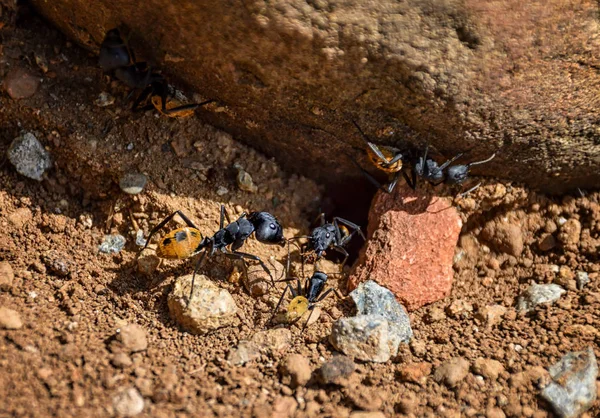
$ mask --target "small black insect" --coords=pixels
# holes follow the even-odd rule
[[[436,161],[427,156],[429,147],[428,144],[422,156],[417,157],[413,162],[411,173],[411,180],[407,179],[407,184],[414,190],[417,184],[417,176],[435,186],[442,184],[446,184],[451,186],[456,185],[461,185],[467,180],[470,168],[475,165],[483,164],[488,162],[495,158],[495,153],[485,160],[477,161],[462,165],[450,165],[455,161],[464,155],[460,153],[440,166]],[[461,193],[461,196],[466,195],[478,188],[481,182],[465,192]]]
[[[200,103],[183,104],[173,97],[173,90],[161,74],[154,72],[146,62],[136,62],[134,54],[127,42],[123,40],[119,30],[113,29],[108,31],[100,48],[99,65],[105,72],[113,72],[115,77],[129,87],[135,90],[142,90],[134,102],[132,111],[145,110],[154,106],[160,113],[169,117],[180,118],[191,116],[196,108],[215,101],[210,100]]]
[[[320,302],[333,292],[340,300],[342,297],[334,288],[330,288],[324,291],[328,276],[325,272],[315,271],[311,277],[306,279],[303,287],[299,278],[286,279],[286,281],[292,280],[296,280],[296,289],[289,282],[285,287],[279,300],[267,324],[272,321],[282,303],[288,288],[293,298],[288,305],[285,316],[285,322],[290,323],[294,322],[300,319],[307,311],[311,311],[305,325],[309,323],[314,307]]]
[[[160,258],[183,259],[189,258],[201,252],[203,252],[196,264],[193,275],[190,296],[190,300],[193,292],[195,276],[207,252],[211,257],[218,251],[230,258],[242,260],[248,259],[257,261],[269,276],[274,284],[273,277],[269,269],[258,256],[238,251],[249,237],[253,234],[258,241],[267,244],[274,244],[285,245],[286,241],[283,236],[283,229],[275,216],[267,212],[252,212],[248,214],[244,212],[236,221],[231,222],[224,206],[221,204],[220,223],[220,229],[211,237],[203,237],[199,229],[179,210],[168,216],[151,230],[144,249],[147,247],[153,235],[166,225],[177,213],[188,226],[174,230],[163,237],[159,243],[156,252]],[[223,225],[226,217],[228,225]]]
[[[322,212],[317,219],[320,219],[320,226],[313,229],[310,235],[306,236],[293,237],[288,240],[288,264],[289,262],[289,242],[305,238],[309,240],[299,248],[304,262],[304,256],[313,251],[317,260],[322,257],[326,250],[331,248],[341,253],[345,257],[341,265],[343,267],[349,256],[348,252],[344,248],[357,232],[365,241],[366,238],[361,230],[360,226],[342,218],[334,217],[332,222],[325,222],[325,216]],[[348,228],[352,229],[351,233]]]

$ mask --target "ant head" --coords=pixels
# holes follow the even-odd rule
[[[466,165],[456,165],[448,167],[447,174],[447,182],[450,184],[461,184],[467,179],[469,171],[469,167]]]
[[[283,229],[276,218],[268,212],[256,212],[248,215],[248,220],[253,224],[255,229],[254,233],[257,240],[264,243],[285,245],[286,241],[283,235]]]
[[[335,232],[332,224],[327,224],[326,225],[313,229],[311,236],[311,241],[313,249],[318,257],[320,257],[324,251],[328,249],[335,238]]]

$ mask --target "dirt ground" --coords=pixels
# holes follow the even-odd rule
[[[145,398],[144,416],[348,416],[358,411],[382,411],[386,416],[405,415],[414,417],[501,416],[552,417],[550,406],[539,397],[545,369],[568,352],[592,346],[599,355],[600,303],[600,193],[583,191],[580,196],[547,197],[515,185],[490,181],[468,198],[456,202],[465,222],[455,263],[455,281],[450,298],[410,313],[415,337],[390,363],[357,365],[356,377],[342,385],[323,385],[313,379],[306,385],[292,390],[279,376],[280,362],[292,352],[305,355],[314,371],[335,354],[327,339],[332,321],[348,310],[348,303],[328,299],[319,321],[302,334],[298,326],[291,327],[293,338],[290,347],[237,367],[227,362],[228,353],[241,341],[262,330],[279,296],[273,293],[253,299],[243,287],[222,281],[242,311],[242,324],[197,337],[180,330],[170,318],[166,299],[175,277],[191,272],[191,262],[166,262],[151,278],[136,273],[136,227],[147,231],[171,211],[181,209],[191,217],[202,231],[216,231],[221,203],[234,215],[249,210],[269,210],[281,220],[287,237],[305,233],[322,204],[323,189],[303,177],[287,174],[274,162],[232,140],[230,136],[193,118],[175,121],[150,112],[132,114],[126,107],[127,90],[101,73],[95,57],[73,45],[34,16],[12,23],[4,12],[5,26],[0,29],[0,78],[4,76],[17,65],[43,79],[34,97],[15,102],[4,93],[0,96],[0,156],[22,130],[35,133],[50,151],[55,164],[41,183],[23,178],[5,159],[0,169],[0,261],[8,261],[16,277],[10,288],[0,292],[0,305],[19,312],[24,327],[0,333],[0,416],[114,416],[114,398],[123,388],[136,387]],[[532,314],[516,313],[517,296],[532,283],[560,283],[568,291],[555,305],[538,307]],[[148,349],[130,355],[131,365],[115,366],[115,333],[127,323],[140,325],[147,333]],[[472,370],[454,389],[436,381],[428,372],[454,356],[469,360]],[[121,193],[117,184],[120,174],[132,171],[145,172],[150,180],[144,192],[134,197]],[[128,238],[125,250],[111,256],[97,251],[105,234],[117,232]],[[488,238],[503,224],[518,225],[523,250],[518,252],[519,236],[502,245]],[[255,194],[238,190],[233,163],[238,162],[251,174],[258,190]],[[473,367],[478,357],[497,360],[503,365],[496,378],[482,377]],[[286,249],[249,242],[245,249],[262,257],[285,260]],[[232,266],[215,257],[204,269],[214,279],[226,279]],[[497,304],[506,307],[504,316],[489,324],[480,314],[486,307]],[[115,97],[115,105],[100,107],[93,103],[103,91]],[[576,286],[577,271],[587,272],[591,281],[581,289]],[[556,245],[543,251],[547,234],[556,236]],[[332,278],[330,285],[344,289],[343,279]],[[600,409],[597,401],[587,416],[598,416]],[[561,227],[567,222],[580,225],[580,231]],[[228,111],[211,104],[206,111]],[[417,373],[406,368],[418,362]],[[221,186],[229,191],[225,194],[216,193]]]

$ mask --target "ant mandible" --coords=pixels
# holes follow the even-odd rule
[[[134,90],[142,90],[134,102],[132,110],[136,111],[145,110],[154,106],[160,113],[169,117],[182,118],[191,116],[196,108],[215,101],[209,100],[200,103],[182,104],[176,99],[172,97],[172,89],[161,74],[152,71],[151,67],[145,62],[136,62],[134,54],[127,42],[122,39],[119,29],[111,29],[107,33],[100,47],[99,64],[102,69],[107,72],[114,72],[115,77]],[[146,105],[150,97],[151,104]]]
[[[231,222],[224,205],[221,205],[219,230],[211,237],[203,237],[200,231],[189,218],[179,210],[168,216],[152,229],[144,247],[145,249],[154,235],[162,228],[177,214],[186,223],[187,227],[178,228],[166,234],[160,241],[156,250],[157,257],[168,259],[186,259],[203,252],[197,262],[193,272],[190,296],[190,301],[193,294],[195,276],[207,252],[212,256],[218,250],[227,257],[241,260],[246,271],[245,259],[256,260],[269,276],[273,285],[274,279],[269,269],[258,256],[238,251],[249,237],[253,234],[258,241],[267,244],[278,244],[284,246],[286,241],[283,236],[283,229],[275,216],[267,212],[260,212],[242,213],[236,221]],[[223,225],[226,217],[228,225]]]

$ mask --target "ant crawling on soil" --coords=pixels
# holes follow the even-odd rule
[[[381,185],[373,176],[364,169],[351,157],[352,161],[362,172],[369,181],[377,187],[387,193],[391,193],[402,175],[409,187],[416,190],[418,176],[435,186],[442,184],[453,185],[462,185],[468,177],[469,171],[472,166],[489,162],[495,157],[495,153],[487,159],[462,165],[450,165],[464,154],[460,153],[440,166],[437,162],[428,156],[429,144],[425,149],[424,154],[420,157],[415,150],[402,151],[398,148],[387,146],[379,146],[371,142],[367,136],[356,122],[351,120],[368,146],[367,153],[370,160],[378,169],[390,174],[394,174],[391,182],[386,186]],[[479,187],[480,183],[459,195],[465,196]],[[407,175],[406,168],[410,164],[411,177]]]
[[[326,222],[324,213],[321,213],[317,219],[320,219],[320,226],[313,229],[310,235],[294,237],[288,239],[288,265],[290,257],[290,248],[289,243],[298,239],[308,238],[308,242],[299,247],[303,261],[305,255],[310,252],[314,252],[317,260],[322,257],[325,251],[331,248],[341,253],[345,257],[341,265],[342,269],[350,254],[343,248],[352,238],[357,232],[365,241],[366,239],[359,226],[347,220],[338,217],[334,217],[332,222]],[[347,227],[354,229],[351,234]]]
[[[122,39],[119,29],[111,29],[107,33],[100,47],[99,64],[102,69],[107,72],[114,72],[115,77],[132,89],[142,90],[134,102],[132,111],[145,110],[154,106],[160,113],[169,117],[180,118],[191,116],[196,108],[215,101],[209,100],[199,103],[183,104],[173,97],[173,90],[161,74],[152,71],[151,67],[145,62],[137,62],[133,52],[129,47],[127,42]],[[147,104],[149,99],[152,104]]]
[[[252,212],[248,214],[244,212],[236,221],[231,222],[224,205],[221,205],[220,218],[220,229],[211,237],[203,237],[200,231],[191,220],[178,210],[168,216],[152,229],[143,249],[147,247],[154,234],[166,225],[177,213],[188,226],[173,230],[164,236],[160,241],[156,250],[156,256],[167,259],[187,259],[201,252],[201,256],[198,260],[194,269],[190,294],[190,300],[193,293],[195,276],[206,254],[214,255],[217,250],[221,251],[226,257],[241,260],[245,271],[246,267],[244,260],[248,259],[257,261],[269,276],[274,285],[274,279],[269,269],[258,256],[238,251],[238,250],[253,233],[258,241],[267,244],[274,244],[285,245],[286,241],[283,236],[283,229],[276,218],[268,212]],[[229,225],[224,226],[225,217]]]
[[[333,292],[339,299],[343,298],[336,289],[332,288],[323,291],[328,277],[326,273],[316,270],[310,278],[306,278],[304,286],[302,286],[301,280],[297,278],[288,278],[283,281],[296,280],[296,290],[289,282],[285,287],[273,312],[267,323],[268,325],[273,320],[289,288],[293,298],[289,303],[285,315],[285,322],[290,323],[298,321],[306,312],[310,310],[310,314],[305,323],[303,329],[309,324],[315,306]]]

